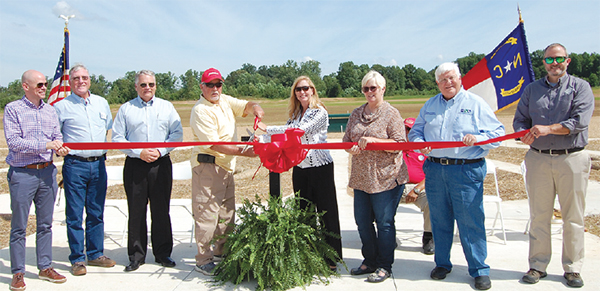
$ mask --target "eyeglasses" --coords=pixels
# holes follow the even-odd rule
[[[220,88],[224,85],[223,84],[222,82],[217,82],[219,83],[204,83],[204,85],[211,89],[215,87]]]
[[[299,87],[296,87],[295,90],[297,92],[305,91],[303,92],[305,92],[309,90],[311,88],[308,86],[303,86]]]
[[[362,91],[365,93],[372,92],[370,91],[375,92],[376,92],[378,88],[377,86],[372,86],[368,87],[364,86],[366,87],[362,87]]]
[[[48,82],[44,82],[46,83],[37,83],[36,87],[39,88],[46,87],[47,89],[48,85]]]
[[[141,86],[139,87],[146,88],[148,85],[151,88],[155,87],[155,83],[143,83],[139,84]]]
[[[82,80],[85,81],[89,80],[89,76],[76,76],[78,77],[73,77],[73,81],[78,81]]]
[[[565,62],[565,60],[568,58],[564,56],[559,56],[561,57],[548,57],[544,58],[544,60],[546,64],[550,64],[554,63],[554,61],[559,64]]]
[[[439,80],[439,83],[443,84],[447,83],[451,81],[453,82],[458,78],[455,76],[450,76],[450,77]]]

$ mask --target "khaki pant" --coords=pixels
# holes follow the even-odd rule
[[[426,194],[425,192],[420,193],[422,194],[418,194],[417,200],[413,203],[420,208],[421,212],[423,212],[423,213],[424,225],[423,223],[424,232],[432,232],[431,227],[429,206]],[[407,189],[405,192],[407,193],[411,191]]]
[[[192,169],[192,205],[195,222],[195,237],[198,249],[198,253],[195,257],[197,265],[203,265],[213,261],[213,255],[219,255],[223,254],[223,247],[226,241],[225,235],[232,231],[235,217],[235,187],[233,174],[214,164],[208,163],[201,163]],[[214,243],[213,238],[218,238]]]
[[[590,156],[583,151],[565,155],[554,155],[544,154],[529,150],[525,156],[527,189],[529,198],[531,225],[529,236],[530,240],[529,257],[529,267],[541,271],[545,271],[551,259],[551,221],[553,214],[554,202],[557,195],[560,205],[563,223],[562,254],[562,264],[565,272],[581,272],[584,256],[584,218],[586,193],[591,164]]]

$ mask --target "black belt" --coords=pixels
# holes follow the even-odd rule
[[[48,162],[47,162],[32,164],[24,166],[24,168],[31,169],[43,169],[54,163],[51,161]]]
[[[200,163],[209,163],[214,164],[215,162],[215,157],[211,155],[205,154],[198,154],[197,157],[197,161]]]
[[[531,147],[529,147],[533,150],[540,153],[552,155],[561,155],[573,153],[581,151],[585,148],[580,148],[563,149],[557,150],[550,149],[546,150],[541,150]]]
[[[67,155],[67,157],[79,160],[79,161],[90,162],[94,162],[99,160],[103,158],[106,159],[106,154],[102,154],[104,155],[93,157],[82,157],[74,155]]]
[[[475,163],[480,162],[484,160],[484,158],[474,159],[462,159],[442,158],[428,157],[428,160],[433,162],[442,164],[443,165],[458,165]]]

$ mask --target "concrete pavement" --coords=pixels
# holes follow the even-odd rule
[[[126,219],[121,210],[126,211],[126,200],[110,200],[105,214],[107,238],[105,242],[105,254],[118,262],[116,267],[111,268],[87,267],[88,275],[77,277],[70,275],[69,251],[64,224],[64,204],[56,208],[53,227],[54,267],[68,279],[63,285],[38,280],[35,259],[35,235],[29,236],[27,242],[27,269],[25,280],[28,290],[172,290],[180,291],[193,290],[254,290],[255,282],[245,282],[238,287],[228,283],[224,286],[212,286],[208,277],[194,271],[194,257],[197,251],[195,245],[190,243],[192,217],[188,212],[190,201],[186,199],[172,202],[183,206],[172,207],[171,212],[176,242],[172,256],[177,263],[176,268],[164,268],[156,264],[150,250],[146,262],[139,270],[129,273],[122,272],[128,262],[126,248],[122,241],[122,232]],[[466,264],[460,243],[456,236],[452,251],[453,270],[444,281],[435,281],[429,278],[429,273],[434,268],[433,257],[421,253],[422,215],[415,205],[400,204],[396,217],[397,238],[399,245],[395,253],[393,272],[394,278],[378,284],[366,283],[366,276],[350,276],[347,270],[340,268],[340,278],[332,278],[332,283],[328,285],[317,283],[308,286],[306,290],[372,290],[376,288],[383,290],[474,290],[473,279],[469,277]],[[561,224],[553,224],[553,257],[548,269],[548,277],[533,285],[521,283],[520,279],[527,270],[528,236],[524,232],[528,218],[527,200],[502,202],[502,207],[507,238],[507,245],[503,242],[501,229],[488,236],[488,263],[491,267],[492,288],[498,290],[566,290],[560,259],[561,253]],[[346,187],[348,178],[347,155],[345,151],[332,151],[335,161],[335,173],[343,243],[343,257],[349,269],[357,266],[362,262],[361,246],[353,216],[353,200],[347,193]],[[585,233],[586,257],[582,274],[585,284],[582,290],[598,290],[600,286],[600,276],[594,275],[595,267],[600,265],[600,237]],[[8,288],[11,281],[9,251],[5,249],[0,250],[0,282]],[[600,209],[598,183],[590,183],[591,188],[588,192],[588,209]],[[494,204],[486,203],[486,227],[490,229],[496,209]],[[0,213],[10,213],[8,193],[0,196]],[[501,163],[495,164],[502,169]]]

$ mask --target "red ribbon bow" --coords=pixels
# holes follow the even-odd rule
[[[286,130],[284,134],[276,134],[271,136],[271,143],[254,143],[254,152],[259,155],[261,161],[266,168],[275,173],[283,173],[304,160],[308,152],[308,150],[302,148],[300,137],[305,134],[303,130],[296,128],[290,128]]]

